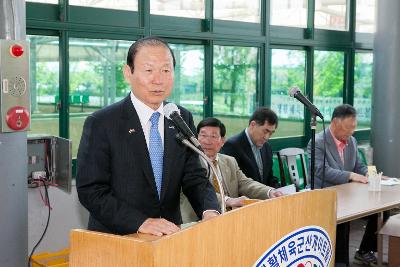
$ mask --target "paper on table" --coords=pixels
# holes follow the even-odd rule
[[[296,192],[296,188],[294,184],[292,184],[279,188],[277,188],[276,191],[279,191],[286,195],[288,195],[292,194]]]
[[[388,185],[386,186],[396,185],[400,184],[400,179],[396,178],[387,178],[389,179],[381,180],[381,185]]]

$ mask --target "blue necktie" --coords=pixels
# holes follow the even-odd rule
[[[150,119],[151,124],[149,140],[149,151],[151,162],[152,167],[156,185],[159,197],[160,197],[161,187],[162,182],[163,164],[163,147],[162,140],[160,134],[158,130],[158,125],[160,114],[159,112],[154,112]]]

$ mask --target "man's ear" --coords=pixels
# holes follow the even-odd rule
[[[222,146],[223,144],[224,146],[225,141],[225,137],[221,137]]]
[[[131,69],[129,65],[125,64],[123,68],[123,73],[125,80],[125,81],[129,83],[131,75],[132,75],[132,73]]]

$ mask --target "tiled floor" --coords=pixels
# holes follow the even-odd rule
[[[363,265],[358,265],[353,262],[354,256],[354,255],[360,244],[362,237],[364,233],[366,222],[365,220],[359,219],[361,220],[356,220],[351,222],[350,235],[349,254],[350,252],[350,267],[359,267]],[[387,251],[388,253],[388,241],[387,237],[384,237],[383,242],[383,263],[387,262],[388,258]]]

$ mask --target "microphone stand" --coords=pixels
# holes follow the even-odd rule
[[[316,114],[315,114],[311,112],[311,119],[310,123],[311,131],[311,163],[310,168],[311,174],[310,175],[311,190],[314,190],[314,186],[315,170],[315,143],[316,125]]]
[[[188,140],[180,133],[176,133],[176,138],[180,141],[199,155],[206,161],[211,168],[213,173],[216,176],[219,189],[221,198],[221,214],[224,214],[226,210],[225,197],[225,195],[222,183],[222,179],[217,171],[217,170],[214,165],[205,153],[198,148],[194,145]]]

